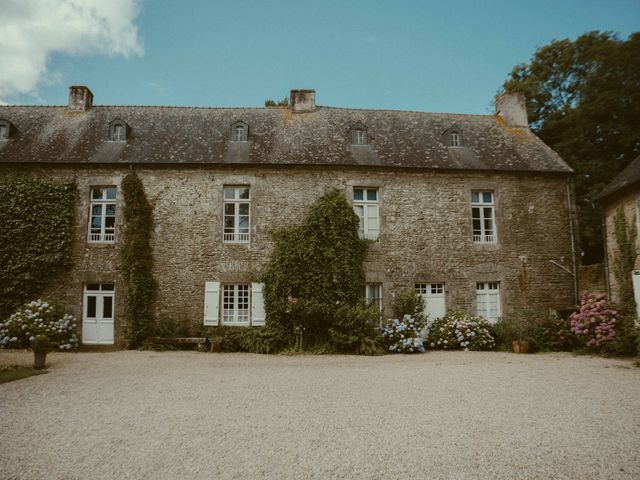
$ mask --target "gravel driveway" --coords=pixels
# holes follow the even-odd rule
[[[566,354],[517,355],[502,353],[451,352],[376,357],[334,356],[265,356],[245,354],[208,354],[193,352],[130,352],[51,354],[50,373],[0,385],[0,478],[8,479],[263,479],[339,478],[395,479],[640,479],[640,371],[632,362]],[[32,354],[0,351],[0,364],[30,363]]]

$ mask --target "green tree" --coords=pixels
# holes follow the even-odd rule
[[[595,263],[603,258],[601,223],[601,214],[593,199],[605,186],[640,153],[640,61],[640,32],[633,33],[627,40],[621,40],[616,34],[605,32],[588,32],[574,40],[555,40],[536,51],[529,63],[515,66],[500,91],[523,93],[526,97],[530,125],[533,131],[562,157],[576,172],[575,187],[584,263]]]

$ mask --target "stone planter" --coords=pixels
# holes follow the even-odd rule
[[[528,341],[522,340],[515,340],[513,341],[512,342],[512,349],[514,353],[527,353],[529,349],[529,345]]]
[[[36,369],[45,369],[46,367],[46,357],[47,353],[45,352],[34,352],[34,363],[33,368]]]

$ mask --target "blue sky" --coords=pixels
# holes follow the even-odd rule
[[[474,113],[488,113],[491,109],[491,99],[515,64],[528,61],[537,48],[554,39],[574,38],[589,30],[618,31],[623,38],[640,29],[640,0],[527,1],[362,1],[193,1],[145,0],[128,13],[129,18],[117,19],[119,28],[129,21],[137,30],[126,44],[87,33],[47,53],[46,70],[28,93],[5,89],[2,99],[9,103],[66,104],[69,84],[86,84],[93,90],[96,104],[190,105],[199,106],[261,106],[266,98],[283,98],[291,88],[315,88],[319,105]],[[83,42],[88,48],[79,51],[70,44]],[[120,47],[102,48],[111,41]],[[41,43],[51,45],[51,37],[47,36]],[[115,28],[104,35],[119,35]],[[115,18],[112,11],[108,13],[109,22]]]

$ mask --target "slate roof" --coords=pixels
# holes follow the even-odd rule
[[[629,187],[640,183],[640,156],[638,156],[606,186],[604,190],[595,198],[598,200],[602,200]]]
[[[449,169],[571,173],[571,169],[559,156],[528,130],[510,128],[497,115],[474,115],[318,107],[311,113],[294,113],[288,108],[213,108],[126,106],[95,106],[87,112],[69,112],[66,107],[38,106],[0,106],[0,120],[10,121],[16,129],[10,141],[0,142],[0,163],[38,163],[45,164],[70,163],[201,164],[235,164],[372,165],[394,167],[419,167],[431,169]],[[124,144],[107,141],[109,123],[117,118],[126,121],[131,128],[131,135]],[[249,124],[249,142],[244,144],[229,142],[231,126],[236,120]],[[351,146],[351,128],[359,122],[367,126],[369,146]],[[456,125],[463,135],[464,147],[448,147],[444,132]]]

